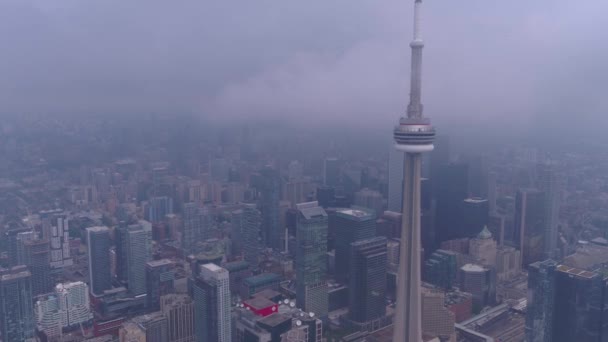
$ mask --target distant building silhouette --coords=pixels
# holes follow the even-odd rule
[[[111,247],[110,232],[107,227],[100,226],[96,227],[87,228],[88,260],[89,268],[90,290],[93,295],[102,295],[104,291],[112,288],[111,275],[110,248]]]

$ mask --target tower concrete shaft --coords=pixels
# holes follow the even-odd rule
[[[404,163],[403,210],[400,253],[400,259],[398,276],[397,307],[394,325],[394,336],[393,341],[406,342],[418,342],[422,341],[421,321],[420,264],[421,266],[420,233],[421,159],[421,153],[406,153]]]
[[[428,118],[423,117],[423,106],[421,102],[422,62],[422,51],[424,44],[421,38],[421,31],[420,18],[422,0],[415,0],[414,29],[414,38],[410,45],[412,50],[410,102],[407,109],[407,116],[401,118],[394,131],[395,146],[397,150],[405,153],[404,165],[402,221],[400,255],[400,260],[398,272],[397,298],[393,342],[422,342],[420,272],[421,252],[421,153],[432,151],[435,132]]]

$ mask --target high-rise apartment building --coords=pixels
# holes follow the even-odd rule
[[[545,216],[543,231],[544,229],[544,258],[555,258],[558,253],[557,243],[558,237],[559,212],[560,208],[560,185],[558,178],[552,165],[544,164],[538,166],[537,170],[538,176],[538,184],[539,188],[544,194],[544,218]]]
[[[69,239],[69,221],[67,217],[63,212],[57,211],[51,212],[40,212],[41,218],[45,218],[45,227],[49,234],[45,234],[50,243],[50,264],[51,268],[56,269],[73,265],[73,259],[70,254]]]
[[[174,290],[174,263],[167,259],[161,259],[147,262],[145,267],[146,277],[146,307],[148,311],[156,311],[160,310],[160,300],[161,296],[172,293]]]
[[[119,256],[119,262],[126,266],[126,273],[127,277],[126,282],[127,287],[130,293],[134,295],[138,295],[146,293],[146,262],[151,259],[151,248],[152,232],[149,226],[144,224],[128,225],[125,235],[125,239],[124,243],[126,247],[123,254]]]
[[[320,317],[325,316],[328,312],[327,258],[327,248],[328,218],[327,214],[323,208],[319,207],[317,202],[302,203],[297,205],[298,214],[297,218],[296,249],[296,295],[298,304],[304,311],[313,312]]]
[[[101,295],[104,291],[112,288],[111,275],[110,248],[111,247],[110,232],[107,227],[100,226],[87,228],[88,259],[90,292],[94,295]]]
[[[351,243],[351,252],[349,270],[350,270],[349,295],[349,314],[350,320],[359,323],[371,322],[384,316],[386,312],[387,266],[387,239],[384,237],[372,237],[372,238],[360,240]]]
[[[376,235],[376,217],[374,213],[368,209],[362,208],[354,209],[338,209],[332,219],[332,226],[336,226],[334,233],[336,237],[335,242],[335,277],[342,281],[347,281],[350,273],[351,249],[351,243],[361,240],[371,238]]]
[[[47,339],[54,340],[60,340],[63,326],[62,321],[64,316],[59,307],[59,301],[56,295],[53,294],[40,297],[36,302],[34,310],[37,324],[37,330],[43,333]]]
[[[57,285],[53,293],[38,299],[35,306],[36,319],[38,326],[38,330],[43,331],[48,338],[61,336],[62,329],[73,327],[77,327],[81,324],[85,324],[93,319],[93,314],[90,307],[88,286],[82,282],[74,282],[72,283],[62,283]]]
[[[440,291],[423,287],[422,290],[421,304],[422,308],[422,332],[428,335],[438,337],[443,341],[455,341],[455,330],[454,326],[455,320],[455,314],[445,307],[445,295],[443,291]]]
[[[35,296],[47,293],[52,290],[52,281],[50,273],[50,245],[48,240],[36,239],[21,239],[17,242],[20,244],[19,249],[20,251],[19,264],[26,265],[32,274],[32,295]]]
[[[160,310],[167,320],[168,324],[168,342],[195,342],[194,321],[194,302],[190,296],[182,294],[170,294],[160,297]]]
[[[31,272],[24,266],[17,266],[10,269],[0,269],[0,332],[3,341],[28,341],[35,337],[35,325],[32,296],[31,281]]]
[[[155,313],[137,316],[122,324],[119,331],[119,341],[122,342],[169,342],[167,332],[167,320],[161,313],[157,312]]]
[[[196,244],[207,239],[212,237],[211,234],[211,217],[208,211],[204,208],[200,208],[197,203],[185,203],[183,206],[183,223],[181,235],[181,244],[184,256],[186,256],[197,253]]]
[[[242,209],[233,212],[231,221],[234,234],[237,236],[238,243],[242,251],[243,259],[249,263],[253,268],[257,267],[258,262],[258,258],[261,248],[260,238],[261,234],[262,215],[255,205],[256,204],[245,204]]]
[[[89,294],[89,288],[86,283],[79,281],[77,282],[65,283],[57,284],[55,288],[55,293],[59,301],[59,307],[62,312],[63,317],[67,317],[67,323],[64,318],[63,323],[63,327],[73,327],[92,320],[93,316],[90,305]]]
[[[194,245],[197,240],[197,232],[200,231],[201,222],[199,212],[199,207],[197,203],[185,203],[183,206],[183,227],[181,235],[182,249],[184,255],[191,255],[194,251]]]
[[[18,254],[19,254],[18,250],[19,246],[18,240],[21,233],[27,233],[32,231],[28,228],[12,228],[14,229],[9,229],[4,232],[4,234],[6,241],[7,252],[10,266],[15,266],[19,265],[19,258]]]
[[[193,291],[195,306],[194,315],[196,324],[195,327],[196,342],[231,342],[231,300],[229,284],[229,274],[227,270],[214,264],[206,264],[201,266],[200,275],[194,282],[193,287]]]
[[[260,187],[261,196],[260,207],[262,218],[262,233],[264,240],[265,246],[276,249],[282,249],[281,238],[284,228],[279,226],[280,218],[280,178],[276,170],[268,166],[261,170]]]

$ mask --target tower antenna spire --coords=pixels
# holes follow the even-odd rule
[[[411,64],[410,87],[410,102],[408,106],[407,115],[409,117],[421,117],[423,113],[423,106],[421,102],[422,68],[422,52],[424,45],[421,35],[421,14],[422,0],[415,0],[414,11],[414,30],[413,39],[410,44],[411,50]]]

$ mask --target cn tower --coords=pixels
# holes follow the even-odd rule
[[[421,102],[422,62],[422,52],[424,44],[421,37],[421,30],[420,20],[422,0],[415,0],[413,40],[410,44],[412,54],[411,61],[411,67],[410,102],[407,109],[407,115],[401,118],[394,130],[395,148],[400,151],[405,153],[404,164],[403,198],[401,239],[396,312],[394,322],[394,329],[393,342],[422,342],[421,319],[421,294],[420,290],[421,240],[420,210],[421,188],[421,157],[422,153],[433,151],[435,132],[428,118],[423,117],[423,106]]]

